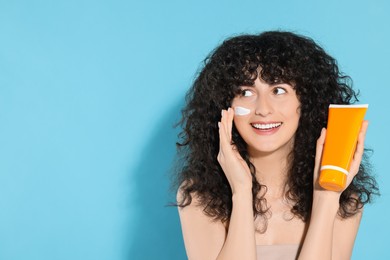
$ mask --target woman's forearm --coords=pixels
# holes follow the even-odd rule
[[[253,201],[251,189],[240,193],[235,193],[232,198],[233,205],[232,206],[232,211],[227,236],[224,245],[217,259],[222,260],[232,259],[233,260],[239,259],[252,260],[256,260],[256,251],[255,232],[252,201]]]
[[[312,211],[308,230],[299,256],[299,260],[313,259],[324,260],[328,260],[332,259],[332,245],[334,225],[339,207],[339,195],[332,192],[322,191],[318,194],[314,194],[313,200]]]

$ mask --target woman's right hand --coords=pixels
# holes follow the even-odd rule
[[[232,108],[228,108],[228,110],[222,110],[222,114],[221,121],[217,124],[219,124],[219,129],[220,147],[217,159],[223,170],[227,178],[233,193],[234,194],[241,192],[251,192],[252,186],[252,178],[249,167],[245,161],[241,156],[238,151],[236,147],[232,142],[232,127],[233,123],[234,111]]]

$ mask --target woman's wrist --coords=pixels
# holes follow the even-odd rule
[[[337,212],[339,208],[340,193],[339,193],[332,191],[328,191],[322,190],[320,191],[315,191],[313,195],[313,209],[323,209],[329,211],[329,213],[333,212],[337,213]]]
[[[252,190],[251,188],[243,188],[235,190],[232,193],[232,198],[233,202],[236,201],[240,200],[244,200],[248,201],[250,199],[251,201],[253,197]]]

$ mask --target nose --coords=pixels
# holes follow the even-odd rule
[[[272,107],[272,103],[268,100],[267,96],[261,95],[263,96],[259,96],[259,97],[256,103],[257,103],[256,105],[255,114],[260,116],[264,117],[272,113],[273,109]]]

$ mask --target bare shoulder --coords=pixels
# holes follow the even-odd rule
[[[199,197],[196,193],[191,194],[192,199],[190,204],[184,207],[178,207],[184,241],[188,258],[189,259],[215,259],[218,255],[223,246],[226,236],[226,230],[224,225],[221,221],[217,221],[206,215],[200,202]],[[179,189],[177,195],[178,202],[183,199],[183,193],[181,189]]]
[[[200,198],[197,193],[191,193],[191,202],[188,206],[180,207],[178,209],[181,221],[182,221],[182,228],[184,224],[188,224],[185,222],[189,221],[192,222],[191,227],[195,226],[196,224],[200,226],[201,225],[205,226],[209,228],[221,230],[225,231],[226,228],[224,223],[222,221],[216,220],[206,214],[204,210],[204,205],[202,205]],[[177,195],[177,200],[180,201],[183,199],[183,193],[181,189],[179,189]],[[184,226],[186,228],[188,227]]]

